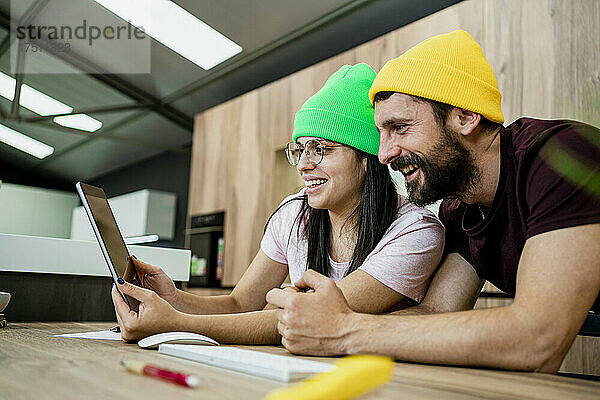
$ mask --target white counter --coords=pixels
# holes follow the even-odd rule
[[[42,237],[7,234],[0,233],[0,271],[80,275],[111,277],[97,241],[87,241]],[[189,250],[131,245],[128,246],[129,252],[144,262],[159,266],[175,281],[188,281],[191,254]]]

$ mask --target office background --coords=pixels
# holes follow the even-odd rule
[[[282,149],[290,137],[294,113],[307,98],[322,86],[327,77],[342,65],[366,61],[377,71],[384,63],[429,36],[464,28],[480,43],[498,78],[506,124],[522,116],[577,119],[600,127],[600,2],[596,0],[520,0],[417,1],[377,0],[282,1],[278,0],[177,2],[239,43],[244,51],[207,72],[153,41],[152,74],[88,74],[66,75],[24,74],[23,82],[56,97],[103,122],[103,126],[93,134],[59,126],[22,108],[15,115],[12,102],[0,96],[1,123],[55,147],[53,154],[40,160],[0,143],[0,178],[3,182],[73,192],[77,179],[103,187],[110,198],[145,188],[177,194],[175,234],[171,240],[160,240],[152,245],[181,248],[186,245],[184,232],[191,216],[225,211],[224,286],[232,286],[238,281],[258,249],[265,221],[281,198],[300,187],[294,169],[288,165]],[[0,71],[8,71],[11,21],[9,0],[0,1]],[[37,21],[44,20],[44,1],[27,1],[27,17]],[[77,61],[69,57],[60,61],[77,68]]]
[[[75,75],[26,74],[22,81],[57,97],[79,110],[101,111],[92,115],[103,122],[103,127],[93,133],[62,127],[21,107],[18,116],[11,115],[11,102],[0,96],[2,123],[56,147],[53,154],[41,160],[2,144],[0,148],[0,179],[5,182],[74,192],[74,183],[80,179],[103,187],[109,198],[141,189],[154,189],[177,194],[175,234],[172,240],[160,240],[155,246],[185,247],[184,231],[190,215],[226,211],[224,285],[234,285],[258,249],[263,223],[280,199],[299,186],[293,169],[287,166],[282,149],[290,135],[294,112],[343,63],[367,62],[376,70],[409,47],[430,36],[460,28],[468,30],[481,45],[497,75],[503,98],[502,107],[507,123],[522,115],[546,118],[572,118],[600,126],[599,70],[600,60],[600,4],[594,0],[561,0],[385,1],[330,1],[298,2],[260,1],[186,2],[185,7],[240,43],[244,51],[207,72],[157,43],[152,43],[152,74],[144,75],[81,74]],[[0,4],[0,69],[6,71],[9,61],[10,2],[3,0]],[[28,19],[44,20],[44,1],[26,1]],[[62,61],[72,66],[72,57]]]
[[[240,44],[244,51],[207,72],[156,42],[152,43],[152,73],[148,75],[113,75],[109,74],[75,75],[25,75],[23,81],[60,99],[77,110],[104,109],[101,114],[89,113],[103,123],[102,128],[92,134],[62,127],[43,119],[32,122],[22,122],[10,117],[11,103],[0,96],[4,124],[56,147],[53,155],[40,160],[4,145],[0,149],[0,178],[5,182],[70,191],[74,192],[74,182],[81,180],[103,186],[109,197],[144,188],[155,189],[176,193],[178,197],[176,235],[173,241],[159,241],[158,245],[183,247],[186,222],[190,163],[194,116],[198,113],[411,22],[456,2],[437,0],[424,3],[412,0],[399,3],[395,1],[336,0],[297,2],[229,0],[223,1],[181,2],[182,6]],[[9,59],[10,1],[2,0],[0,4],[0,70],[8,71]],[[27,0],[24,14],[32,21],[43,21],[49,2]],[[89,67],[90,62],[56,52],[55,57],[71,67]],[[35,115],[21,108],[19,117],[32,119]],[[85,16],[85,10],[80,10],[80,19]]]
[[[192,154],[189,205],[190,215],[225,210],[225,262],[224,283],[235,284],[258,249],[263,227],[258,221],[265,221],[280,200],[299,186],[287,165],[282,151],[290,136],[294,113],[306,99],[320,88],[328,76],[344,64],[366,62],[378,71],[386,61],[395,57],[417,43],[431,36],[461,28],[469,32],[481,45],[488,60],[496,73],[502,95],[502,108],[507,124],[522,116],[577,119],[600,127],[600,82],[598,78],[600,61],[600,3],[595,1],[463,1],[462,2],[286,77],[196,115]],[[220,136],[214,132],[228,132]],[[288,172],[290,177],[281,179]]]

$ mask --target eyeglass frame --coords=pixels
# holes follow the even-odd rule
[[[339,147],[347,147],[343,144],[333,145],[328,145],[317,139],[311,139],[306,141],[304,145],[300,148],[299,144],[295,142],[287,142],[285,149],[285,153],[288,161],[292,166],[296,167],[299,163],[301,158],[305,151],[306,144],[313,142],[319,143],[318,144],[315,149],[319,148],[324,149]],[[290,154],[291,150],[290,149],[291,144],[299,147],[298,151],[300,151],[298,158],[296,163],[293,163]],[[306,155],[307,159],[311,164],[316,165],[320,164],[324,157],[324,152],[321,152],[319,161],[315,162],[310,155]]]

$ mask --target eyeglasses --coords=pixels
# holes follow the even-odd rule
[[[303,146],[294,142],[290,142],[286,145],[285,152],[290,165],[297,166],[300,160],[300,158],[304,153],[307,160],[314,165],[318,165],[323,159],[324,154],[326,153],[328,149],[336,147],[341,147],[345,146],[341,144],[337,145],[326,145],[317,140],[308,140]]]

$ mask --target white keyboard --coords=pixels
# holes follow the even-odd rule
[[[210,365],[271,379],[287,382],[303,379],[313,374],[331,371],[336,368],[333,364],[292,357],[277,355],[258,351],[222,346],[217,347],[207,346],[172,344],[162,344],[158,347],[160,353]]]

